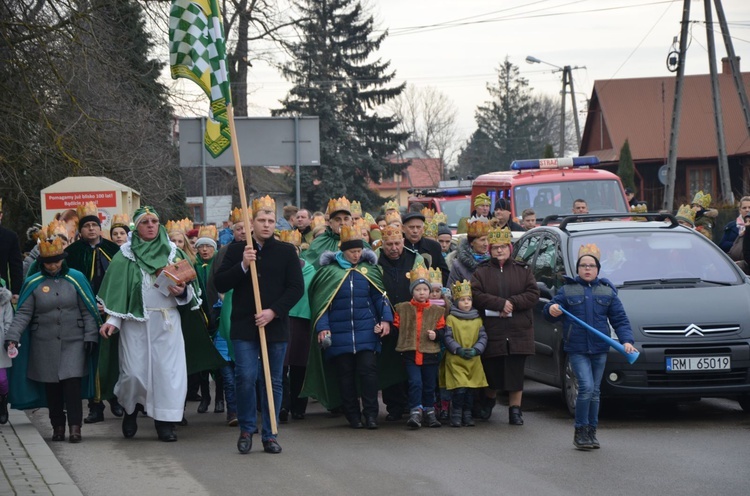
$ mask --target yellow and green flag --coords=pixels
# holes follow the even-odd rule
[[[204,141],[207,150],[215,159],[231,145],[227,107],[231,102],[231,97],[226,56],[226,45],[222,21],[217,0],[173,0],[170,15],[169,37],[170,41],[170,62],[172,79],[187,78],[199,85],[210,99],[210,111]]]

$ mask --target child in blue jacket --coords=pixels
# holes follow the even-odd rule
[[[548,304],[544,307],[544,317],[551,322],[563,319],[563,332],[564,348],[578,381],[578,393],[576,403],[574,445],[579,450],[595,449],[601,447],[596,435],[600,402],[600,385],[604,371],[609,345],[570,319],[563,316],[561,307],[604,334],[609,334],[609,323],[613,327],[618,338],[628,353],[635,352],[632,330],[627,316],[614,286],[609,280],[597,278],[600,270],[600,250],[592,243],[580,247],[576,267],[578,275],[575,279],[566,277],[566,283]]]

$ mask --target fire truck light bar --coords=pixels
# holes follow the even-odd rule
[[[557,158],[539,159],[517,160],[512,162],[511,166],[511,170],[529,170],[554,169],[586,167],[599,165],[599,159],[594,156],[585,156],[581,157],[569,157]]]

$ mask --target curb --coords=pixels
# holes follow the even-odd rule
[[[70,476],[60,463],[48,445],[23,411],[9,409],[9,423],[34,466],[35,466],[52,495],[57,496],[83,496],[83,495]]]

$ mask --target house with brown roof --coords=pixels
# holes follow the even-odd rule
[[[598,156],[603,167],[614,171],[617,167],[621,148],[628,139],[635,167],[636,197],[647,202],[650,210],[660,209],[663,202],[664,186],[659,179],[659,170],[668,160],[672,113],[676,80],[674,76],[661,77],[603,80],[595,82],[590,102],[579,154]],[[701,190],[718,199],[720,194],[716,133],[710,75],[705,74],[684,76],[675,189],[675,204],[685,203]],[[750,193],[750,134],[744,119],[739,97],[726,59],[722,59],[722,71],[718,76],[731,184],[736,200]],[[750,73],[742,74],[746,91],[750,94]]]
[[[372,183],[370,187],[377,192],[384,198],[394,198],[402,206],[408,205],[409,189],[433,188],[438,186],[443,174],[443,161],[438,158],[430,158],[417,142],[412,141],[407,144],[407,149],[389,159],[392,163],[399,164],[409,163],[407,167],[401,174],[383,178],[379,184]]]

